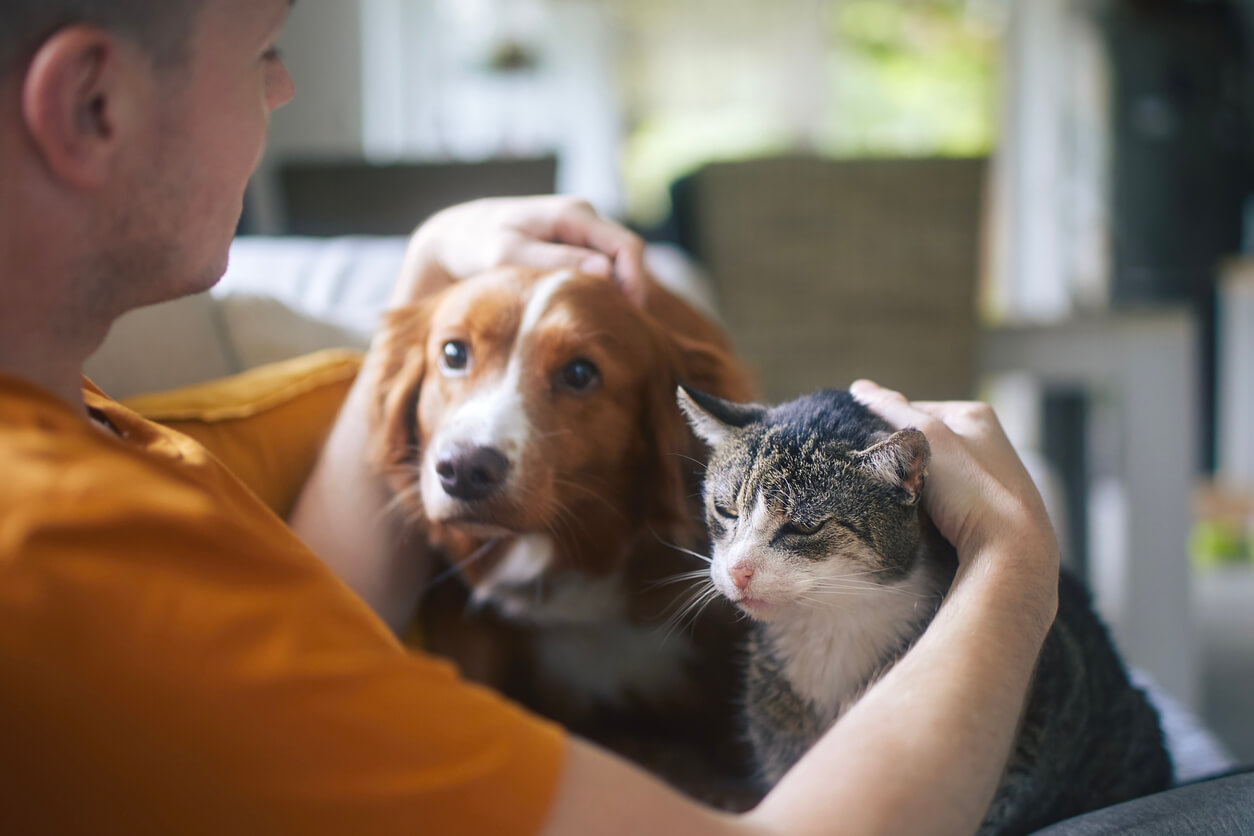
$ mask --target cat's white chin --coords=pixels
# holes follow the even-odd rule
[[[733,602],[746,614],[758,621],[769,621],[779,613],[780,606],[774,602],[753,598],[742,598]]]

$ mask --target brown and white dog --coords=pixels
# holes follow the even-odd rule
[[[387,360],[376,399],[373,457],[409,527],[410,539],[437,550],[465,584],[434,583],[421,604],[422,637],[429,650],[453,657],[467,674],[596,739],[619,744],[636,735],[685,736],[708,748],[698,725],[724,746],[729,726],[715,718],[725,707],[709,704],[712,688],[730,710],[736,681],[733,643],[740,630],[728,612],[673,631],[665,625],[690,595],[687,585],[666,582],[704,565],[677,547],[705,553],[705,533],[697,497],[704,447],[692,436],[675,403],[678,381],[735,401],[752,397],[751,383],[719,329],[680,298],[650,280],[643,310],[604,278],[504,268],[455,284],[427,301],[390,313],[382,337]]]

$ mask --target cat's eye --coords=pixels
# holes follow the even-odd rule
[[[466,343],[460,340],[449,340],[442,345],[441,349],[440,366],[445,373],[450,376],[460,376],[466,374],[470,358],[469,348]]]
[[[789,521],[783,528],[784,532],[790,534],[797,534],[805,536],[809,536],[818,533],[826,524],[828,520],[820,520],[812,524],[804,523],[798,521],[794,519]]]
[[[714,507],[717,514],[723,518],[733,520],[738,519],[738,512],[731,508],[720,503],[715,503]]]

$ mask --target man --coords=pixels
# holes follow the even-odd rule
[[[989,411],[975,404],[916,405],[865,382],[856,392],[892,423],[922,427],[935,448],[928,510],[959,551],[962,566],[949,598],[922,640],[785,778],[758,809],[738,818],[700,807],[614,757],[463,682],[441,663],[405,652],[384,623],[401,624],[414,607],[413,567],[389,561],[385,536],[374,523],[383,499],[364,468],[364,397],[374,368],[369,357],[291,520],[284,526],[197,445],[126,411],[82,383],[81,366],[118,315],[140,305],[206,289],[222,274],[246,182],[262,150],[267,114],[292,96],[292,83],[274,49],[290,0],[6,0],[0,15],[0,521],[0,832],[422,833],[969,833],[981,818],[1001,774],[1037,654],[1056,608],[1057,547],[1038,496]],[[550,198],[469,204],[443,213],[416,233],[393,301],[403,303],[500,260],[548,267],[574,264],[638,288],[641,242],[576,201]]]

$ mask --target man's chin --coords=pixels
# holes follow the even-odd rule
[[[224,254],[221,259],[204,268],[186,273],[178,279],[171,278],[165,284],[155,284],[147,288],[150,292],[132,307],[143,307],[184,298],[207,292],[219,282],[225,273],[228,258]]]
[[[196,283],[198,287],[190,292],[197,293],[207,291],[217,284],[224,276],[229,266],[229,246],[201,273]]]

